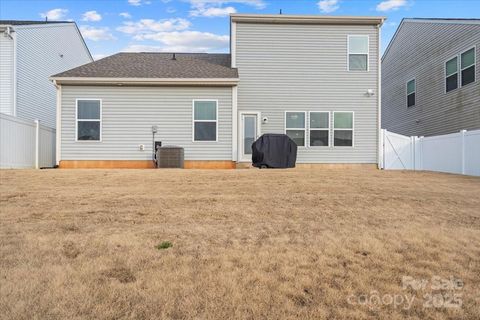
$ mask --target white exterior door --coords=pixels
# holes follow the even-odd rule
[[[240,112],[240,119],[239,150],[239,160],[244,162],[251,161],[252,157],[252,143],[259,137],[260,125],[260,113],[256,112]]]

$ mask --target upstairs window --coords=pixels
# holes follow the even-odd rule
[[[334,112],[334,128],[333,132],[334,138],[334,146],[349,146],[349,147],[353,146],[353,112]]]
[[[76,120],[77,126],[76,133],[77,141],[101,141],[101,100],[77,100],[77,108],[76,112],[77,122]]]
[[[461,54],[461,85],[464,86],[475,81],[475,48],[472,48],[468,50]]]
[[[193,141],[209,141],[213,142],[217,141],[217,101],[214,100],[210,101],[199,100],[195,100],[193,103],[194,115],[193,119],[194,121],[193,126],[194,134]]]
[[[413,80],[408,81],[406,87],[407,85],[407,107],[410,107],[415,105],[416,95],[416,83],[415,79],[411,79]]]
[[[448,92],[454,90],[458,88],[458,59],[459,58],[455,57],[446,62],[445,70],[446,72],[446,92]]]
[[[306,125],[305,116],[305,112],[285,112],[285,131],[286,135],[290,137],[298,146],[305,146],[305,123]]]
[[[369,40],[368,36],[362,35],[348,35],[348,71],[368,71],[368,56]]]
[[[310,126],[310,146],[329,146],[329,139],[330,123],[329,119],[330,113],[328,112],[309,112]]]

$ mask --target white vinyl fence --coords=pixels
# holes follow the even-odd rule
[[[383,158],[382,168],[392,170],[398,169],[403,170],[420,170],[435,171],[469,175],[480,176],[480,130],[467,131],[463,130],[457,133],[427,137],[409,137],[393,133],[382,128]]]
[[[55,129],[50,128],[42,125],[37,121],[28,121],[4,114],[0,113],[0,168],[32,168],[53,167],[55,164]]]

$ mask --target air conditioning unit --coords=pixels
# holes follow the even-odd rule
[[[163,146],[157,148],[156,156],[157,162],[157,168],[184,168],[184,148],[177,146]]]

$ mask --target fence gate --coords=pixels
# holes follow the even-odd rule
[[[410,170],[414,169],[414,153],[412,139],[413,138],[390,132],[382,128],[383,144],[383,168],[391,170]]]

